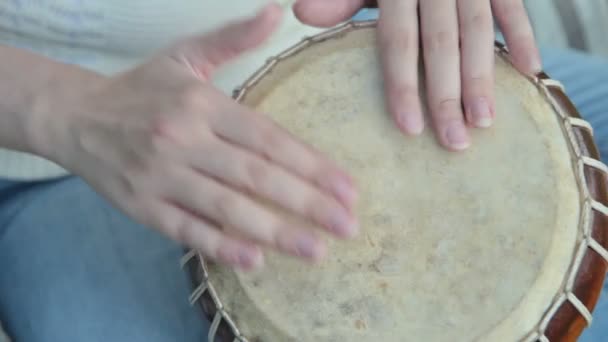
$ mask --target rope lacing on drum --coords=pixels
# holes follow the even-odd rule
[[[222,321],[228,324],[231,331],[235,337],[233,342],[249,342],[248,339],[241,334],[237,326],[224,307],[214,287],[209,281],[209,277],[208,270],[204,261],[203,256],[195,251],[190,251],[182,257],[181,262],[182,267],[185,267],[190,261],[195,260],[201,265],[202,275],[203,278],[201,282],[192,293],[189,299],[191,305],[196,304],[202,297],[205,293],[209,294],[216,308],[216,312],[211,323],[208,335],[208,342],[214,342],[218,332],[219,327]]]
[[[562,126],[567,134],[570,147],[573,151],[578,175],[577,179],[581,192],[582,206],[580,223],[583,228],[581,240],[577,249],[576,256],[570,268],[567,282],[563,291],[556,299],[545,315],[538,327],[536,333],[529,336],[525,341],[530,342],[536,341],[545,342],[550,342],[545,333],[551,321],[563,304],[567,301],[575,308],[586,321],[589,326],[592,322],[592,315],[589,309],[574,293],[575,282],[581,265],[590,248],[608,262],[608,250],[595,239],[592,234],[592,218],[594,210],[604,216],[608,216],[608,207],[591,196],[585,174],[585,170],[589,168],[596,170],[605,176],[608,176],[608,167],[600,161],[585,155],[581,149],[579,141],[575,133],[575,129],[586,131],[593,137],[593,130],[591,125],[583,119],[570,116],[558,102],[552,92],[552,87],[564,92],[564,87],[560,82],[550,79],[535,78],[534,81],[542,92],[562,121]],[[498,47],[500,52],[504,52],[504,48]]]

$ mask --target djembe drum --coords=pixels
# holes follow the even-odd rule
[[[246,274],[204,260],[203,256],[191,251],[183,260],[192,271],[197,287],[190,300],[201,305],[212,322],[208,341],[248,341],[271,342],[294,341],[434,341],[574,341],[589,323],[605,277],[608,239],[607,169],[599,160],[590,125],[580,117],[558,83],[541,74],[529,79],[516,71],[509,62],[506,49],[496,46],[496,119],[494,128],[473,131],[474,145],[464,153],[449,153],[439,146],[430,130],[416,138],[407,138],[399,132],[385,109],[382,81],[376,46],[376,22],[349,23],[306,40],[271,60],[235,93],[236,100],[268,114],[295,135],[319,148],[351,171],[360,189],[361,197],[357,211],[362,233],[353,241],[329,241],[329,257],[315,267],[279,254],[268,254],[264,270]]]

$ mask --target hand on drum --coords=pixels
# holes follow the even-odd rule
[[[41,154],[73,171],[134,219],[200,251],[209,258],[240,268],[248,269],[262,264],[262,248],[271,248],[312,261],[323,256],[325,247],[319,235],[321,226],[337,238],[348,238],[357,231],[351,210],[355,197],[354,185],[345,173],[310,147],[296,140],[265,116],[241,106],[215,88],[207,81],[214,68],[236,55],[261,44],[276,28],[282,12],[278,5],[270,5],[254,19],[232,24],[214,33],[185,40],[167,52],[132,70],[110,78],[100,78],[76,91],[53,90],[62,100],[52,112],[66,114],[44,124],[36,135],[43,137],[39,143]],[[311,224],[293,224],[287,222],[261,202],[267,202]]]
[[[397,124],[405,133],[415,135],[420,133],[424,128],[419,77],[419,60],[423,59],[425,70],[425,84],[427,103],[439,142],[448,149],[456,151],[466,149],[471,143],[469,127],[485,128],[490,126],[495,116],[494,105],[494,42],[493,15],[497,20],[505,37],[516,67],[523,73],[529,74],[540,70],[541,64],[531,26],[522,0],[379,0],[379,40],[384,71],[388,107]],[[363,6],[377,2],[362,0],[299,0],[294,7],[295,14],[305,23],[318,26],[331,26],[350,17]]]

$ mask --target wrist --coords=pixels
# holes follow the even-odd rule
[[[66,144],[70,136],[70,123],[74,121],[84,108],[81,104],[83,99],[90,90],[95,88],[106,78],[98,74],[75,67],[63,65],[58,65],[49,75],[31,102],[31,108],[27,111],[28,115],[25,124],[26,140],[28,152],[38,155],[63,165],[61,154],[67,148]]]

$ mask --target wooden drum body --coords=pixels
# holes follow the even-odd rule
[[[201,304],[212,321],[210,341],[310,342],[323,341],[574,341],[589,322],[605,277],[608,239],[606,167],[600,161],[589,124],[582,120],[558,83],[541,74],[529,79],[514,70],[503,47],[496,46],[496,120],[493,128],[473,131],[474,144],[464,153],[447,152],[439,146],[429,128],[420,138],[406,138],[396,127],[385,108],[381,75],[376,46],[376,22],[349,23],[305,41],[270,61],[235,93],[235,99],[270,116],[285,128],[329,155],[353,174],[362,194],[357,210],[362,232],[354,241],[329,242],[329,257],[319,265],[310,266],[280,254],[268,254],[265,269],[249,274],[206,262],[194,251],[183,259],[192,271],[197,287],[191,302]]]

